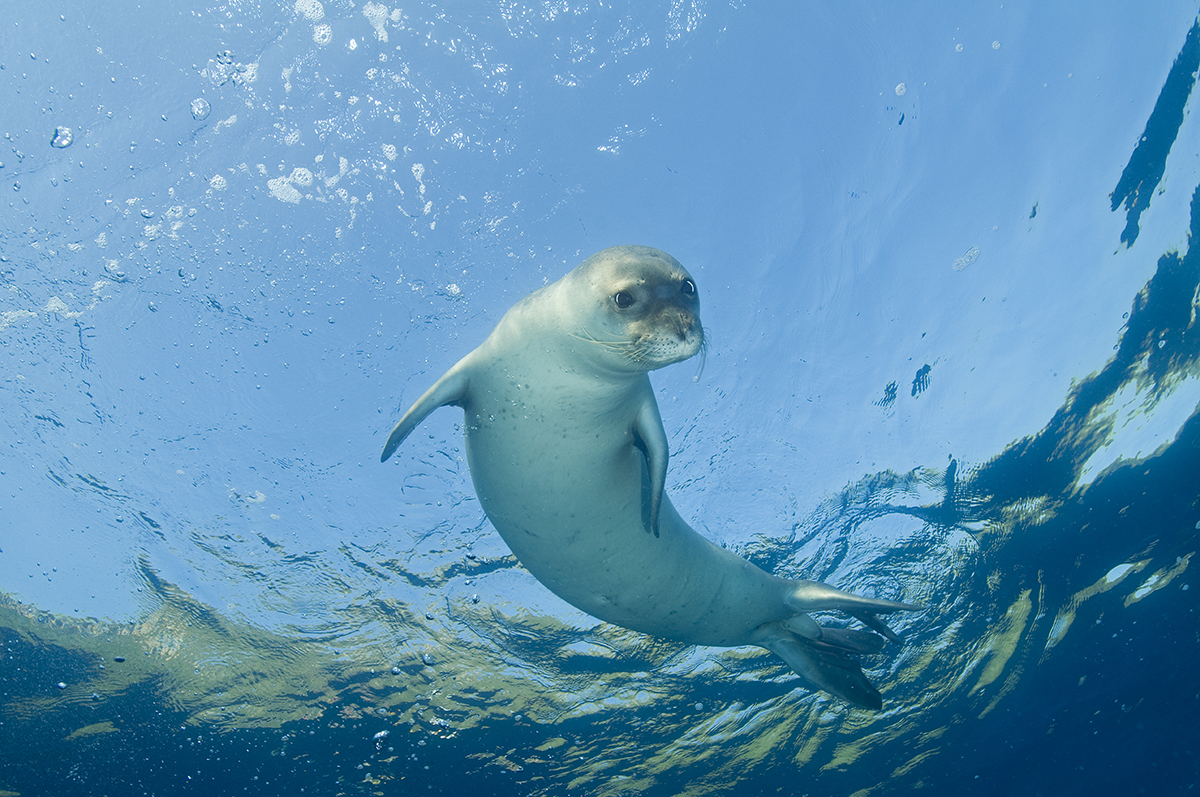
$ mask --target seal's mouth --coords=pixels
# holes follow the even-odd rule
[[[690,324],[663,328],[663,324],[652,333],[640,336],[630,343],[628,352],[631,359],[647,370],[652,370],[689,359],[704,350],[707,341],[703,328],[694,318]]]
[[[689,324],[665,326],[660,324],[650,331],[635,333],[630,337],[607,340],[602,339],[584,330],[581,334],[572,334],[575,338],[594,345],[614,356],[636,370],[643,371],[655,370],[690,358],[703,351],[707,345],[707,338],[701,325],[693,318]]]

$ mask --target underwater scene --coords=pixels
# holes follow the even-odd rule
[[[1200,69],[1200,6],[1183,2],[1066,4],[570,0],[85,2],[6,4],[0,30],[0,795],[317,794],[631,795],[1194,794],[1200,777],[1200,583],[1193,589],[1200,522],[1200,124],[1190,113]],[[629,539],[649,550],[689,525],[725,560],[910,608],[883,616],[806,607],[820,626],[789,624],[816,659],[866,676],[882,707],[857,705],[760,646],[637,632],[559,598],[592,575],[588,562],[549,579],[517,544],[498,505],[535,506],[580,460],[533,429],[497,476],[480,476],[486,446],[469,394],[449,392],[401,444],[388,433],[439,378],[484,341],[509,309],[605,249],[652,246],[682,263],[684,302],[698,313],[685,355],[644,363],[664,441],[633,428],[648,518],[666,513]],[[625,554],[619,573],[673,585],[675,559]],[[600,427],[605,419],[550,402],[546,411]],[[636,297],[618,287],[606,312],[626,311]],[[604,470],[577,483],[603,498]]]

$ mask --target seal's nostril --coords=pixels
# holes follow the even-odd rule
[[[680,341],[686,340],[686,335],[689,325],[687,317],[683,314],[679,314],[673,319],[675,328],[676,335]]]

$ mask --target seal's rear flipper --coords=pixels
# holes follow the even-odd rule
[[[867,611],[849,611],[848,613],[855,617],[867,626],[890,641],[899,644],[903,640],[880,619],[872,613]],[[919,610],[920,606],[909,610]]]
[[[467,393],[469,385],[466,369],[462,360],[446,373],[414,403],[392,430],[381,454],[381,462],[385,462],[390,457],[412,430],[434,410],[442,406],[461,404]]]
[[[882,709],[882,697],[866,677],[858,663],[847,655],[848,651],[843,650],[834,640],[824,638],[818,641],[804,639],[780,628],[757,643],[779,656],[802,678],[813,686],[857,707],[874,710]],[[826,634],[836,629],[824,629]]]
[[[791,583],[792,589],[785,597],[785,604],[794,611],[805,613],[813,611],[832,610],[842,611],[855,617],[873,630],[893,642],[898,643],[902,640],[876,615],[905,611],[920,611],[924,608],[917,605],[887,600],[867,598],[842,591],[820,582],[797,580]]]
[[[884,638],[877,634],[851,629],[845,629],[830,627],[822,627],[822,636],[818,639],[804,639],[807,644],[842,655],[849,654],[869,655],[879,653],[886,643]]]

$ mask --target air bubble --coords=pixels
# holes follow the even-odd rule
[[[70,127],[58,126],[55,130],[50,142],[51,146],[57,148],[65,148],[71,145],[73,141],[73,132]]]
[[[190,106],[191,114],[196,121],[202,121],[208,117],[211,111],[211,107],[209,102],[202,98],[197,98],[192,101]]]

